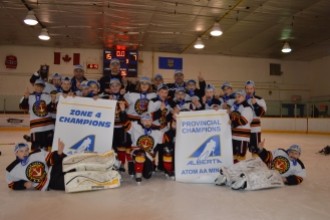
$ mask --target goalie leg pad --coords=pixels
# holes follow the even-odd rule
[[[119,173],[118,172],[113,170],[108,170],[110,171],[83,171],[66,173],[64,177],[65,185],[65,190],[67,193],[76,192],[88,191],[99,190],[103,189],[116,188],[120,186],[120,181],[121,177]]]
[[[116,156],[113,150],[111,150],[102,154],[94,153],[80,153],[71,155],[63,159],[63,172],[67,172],[71,170],[82,171],[88,170],[101,171],[105,171],[112,168],[114,164],[116,161]]]

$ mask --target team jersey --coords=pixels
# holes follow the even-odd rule
[[[24,184],[26,182],[32,182],[32,185],[35,189],[43,191],[47,190],[50,178],[50,168],[56,160],[57,151],[50,153],[46,151],[42,150],[38,150],[31,153],[28,158],[28,162],[24,165],[17,159],[10,164],[6,169],[6,179],[9,188],[16,190],[21,190],[25,189]]]
[[[237,104],[235,102],[231,108],[231,111],[230,116],[232,124],[232,139],[235,140],[241,141],[245,141],[249,142],[251,129],[250,124],[252,122],[253,116],[253,112],[251,107],[245,100],[243,103]]]
[[[168,100],[163,101],[158,97],[157,97],[150,100],[148,108],[148,112],[152,114],[154,122],[153,120],[153,123],[157,126],[158,126],[162,129],[168,130],[168,123],[171,119],[171,113],[172,109],[171,105],[172,101],[167,99]],[[165,109],[161,110],[161,104],[164,103],[165,105]]]
[[[52,109],[51,100],[50,94],[47,94],[43,93],[41,94],[31,93],[28,98],[22,98],[20,104],[20,108],[24,110],[29,110],[30,118],[30,127],[31,133],[48,131],[54,129],[54,122],[52,117],[51,112],[56,112],[56,109]]]
[[[268,150],[264,149],[259,153],[259,157],[272,169],[276,170],[284,177],[286,177],[287,181],[286,185],[296,185],[302,182],[306,175],[305,167],[301,160],[298,159],[294,161],[290,158],[286,150],[282,149],[277,149],[271,152],[272,151],[266,151]]]
[[[148,111],[148,107],[149,103],[150,100],[156,97],[156,93],[148,93],[144,94],[144,93],[131,92],[127,92],[124,96],[124,97],[128,104],[127,113],[128,118],[132,120],[139,120],[141,114]]]
[[[207,110],[213,109],[217,106],[219,109],[221,106],[221,100],[214,98],[216,97],[212,97],[210,98],[206,98],[204,104],[203,102],[204,106],[204,109]]]
[[[267,110],[266,103],[264,99],[258,96],[254,96],[255,100],[256,98],[256,103],[254,104],[252,104],[252,100],[251,98],[247,99],[247,102],[252,106],[253,110],[253,119],[251,125],[251,133],[254,133],[261,132],[261,124],[260,117],[261,117],[265,114]]]

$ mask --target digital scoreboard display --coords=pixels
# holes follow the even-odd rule
[[[137,77],[138,72],[137,71],[138,55],[138,51],[134,50],[120,50],[116,49],[116,50],[105,49],[104,51],[103,74],[107,76],[110,72],[110,67],[109,67],[111,59],[117,58],[120,62],[120,67],[121,73],[123,76],[132,77]]]

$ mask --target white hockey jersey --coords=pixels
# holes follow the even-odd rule
[[[232,139],[234,140],[245,141],[249,142],[250,140],[251,125],[250,127],[253,117],[253,112],[251,106],[246,102],[242,102],[244,103],[238,104],[234,103],[232,107],[231,106],[231,111],[230,115],[232,126]]]
[[[261,123],[260,118],[266,113],[267,109],[266,103],[264,99],[258,96],[254,96],[255,100],[256,98],[256,103],[254,104],[252,104],[252,100],[251,98],[247,100],[248,104],[249,104],[252,106],[253,110],[253,119],[251,123],[251,133],[254,133],[261,132]]]
[[[126,112],[129,118],[132,119],[139,120],[141,114],[148,111],[148,107],[149,101],[157,96],[156,93],[148,93],[146,94],[133,92],[129,92],[125,94],[124,97],[128,104],[128,108],[127,108]]]
[[[28,160],[27,164],[23,166],[19,160],[17,159],[8,166],[6,170],[6,180],[8,184],[9,188],[15,189],[16,190],[25,189],[24,184],[26,182],[32,182],[33,187],[38,190],[44,191],[47,190],[50,178],[50,168],[49,168],[51,160],[51,153],[42,150],[40,151],[36,151],[30,154]]]

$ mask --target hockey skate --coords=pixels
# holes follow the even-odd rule
[[[227,178],[224,174],[222,169],[220,169],[220,173],[219,175],[215,180],[215,185],[219,186],[223,186],[226,185],[227,179]]]
[[[110,169],[114,167],[116,160],[115,154],[113,150],[111,150],[102,154],[94,153],[82,153],[71,155],[63,159],[63,172],[66,172],[71,170],[82,171],[105,171]]]
[[[76,192],[89,191],[105,189],[116,188],[120,186],[120,181],[121,177],[119,173],[117,171],[113,170],[109,170],[107,171],[83,171],[66,173],[64,177],[65,185],[65,191],[68,193]]]
[[[234,182],[232,183],[231,188],[231,189],[235,190],[239,190],[244,189],[247,187],[247,179],[245,175],[243,174],[241,174],[239,179],[238,179]]]

